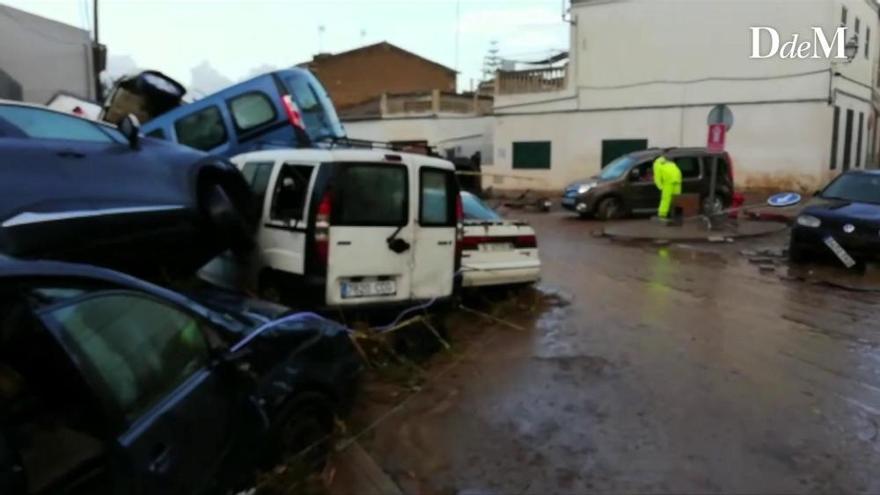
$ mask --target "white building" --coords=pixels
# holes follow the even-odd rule
[[[446,93],[436,90],[431,92],[402,94],[386,94],[340,112],[347,134],[351,138],[385,142],[406,141],[424,141],[431,146],[436,147],[443,156],[469,157],[479,151],[484,160],[493,156],[492,137],[494,123],[491,115],[492,97]]]
[[[727,148],[733,158],[739,187],[796,188],[811,190],[842,170],[875,164],[877,110],[876,92],[880,30],[877,5],[871,0],[572,0],[570,62],[565,68],[499,73],[496,86],[493,172],[529,176],[541,180],[545,189],[561,189],[570,181],[597,173],[602,165],[622,152],[643,147],[706,146],[708,130],[706,117],[714,106],[725,103],[734,115],[734,124],[727,136]],[[828,59],[820,46],[819,57],[803,59],[752,58],[752,27],[773,27],[780,33],[780,45],[798,35],[800,41],[814,42],[814,28],[822,28],[830,44],[839,25],[847,26],[846,38],[857,37],[858,51],[851,62]],[[764,32],[759,56],[772,49],[769,35]],[[846,40],[838,38],[832,48],[832,57]]]

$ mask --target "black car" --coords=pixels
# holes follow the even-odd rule
[[[656,214],[662,196],[653,181],[653,163],[664,151],[658,147],[625,155],[611,162],[596,176],[575,182],[566,187],[561,203],[563,207],[584,217],[593,216],[606,220],[632,215],[643,215]],[[718,212],[731,205],[735,189],[732,161],[728,153],[712,151],[705,148],[672,148],[668,155],[678,166],[682,173],[682,192],[699,194],[703,212]],[[711,172],[713,166],[717,166],[714,200],[711,194]]]
[[[135,118],[127,118],[119,128],[39,107],[0,101],[0,253],[22,258],[44,258],[91,263],[145,275],[147,271],[191,272],[227,248],[246,250],[252,241],[252,196],[241,173],[229,161],[164,141],[140,137]]]
[[[188,494],[219,491],[249,480],[255,469],[278,458],[278,454],[316,445],[326,447],[336,414],[349,406],[361,362],[343,326],[310,313],[286,314],[286,308],[227,295],[211,297],[207,305],[110,270],[58,262],[20,261],[0,258],[0,493],[7,495],[34,494]]]
[[[880,171],[850,171],[839,176],[809,202],[798,217],[792,230],[790,241],[790,258],[796,262],[803,262],[818,258],[834,257],[835,243],[856,261],[866,261],[880,258]]]

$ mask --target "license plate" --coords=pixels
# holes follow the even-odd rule
[[[513,244],[509,243],[484,243],[479,245],[479,250],[482,252],[504,252],[513,250]]]
[[[561,201],[561,204],[566,205],[573,205],[575,202],[575,198],[568,197],[564,197]]]
[[[352,298],[359,298],[383,296],[396,295],[396,281],[362,281],[360,282],[341,282],[341,297],[345,299]]]
[[[829,237],[825,237],[823,241],[840,260],[847,268],[851,268],[856,265],[856,262],[842,246],[832,237],[828,236]]]

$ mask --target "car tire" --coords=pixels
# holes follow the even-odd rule
[[[335,432],[336,418],[332,404],[328,397],[320,393],[312,392],[304,392],[294,397],[284,406],[280,415],[275,437],[276,441],[275,451],[282,460],[294,457],[301,459],[307,468],[317,471],[323,469],[331,452],[333,443],[333,436]]]
[[[605,221],[623,218],[625,211],[624,204],[620,198],[614,196],[610,196],[602,199],[598,204],[596,217],[599,219]]]
[[[719,214],[727,208],[730,202],[722,192],[717,192],[714,199],[715,199],[714,204],[710,204],[710,198],[708,195],[702,199],[700,206],[702,215],[715,215]]]
[[[254,247],[253,235],[246,217],[236,206],[225,189],[221,184],[209,184],[202,189],[201,200],[202,209],[207,215],[220,240],[227,246],[237,253],[245,253]]]

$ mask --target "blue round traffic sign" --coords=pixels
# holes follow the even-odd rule
[[[772,196],[767,200],[767,204],[773,207],[784,207],[796,205],[801,202],[802,198],[800,194],[792,192],[784,192]]]

